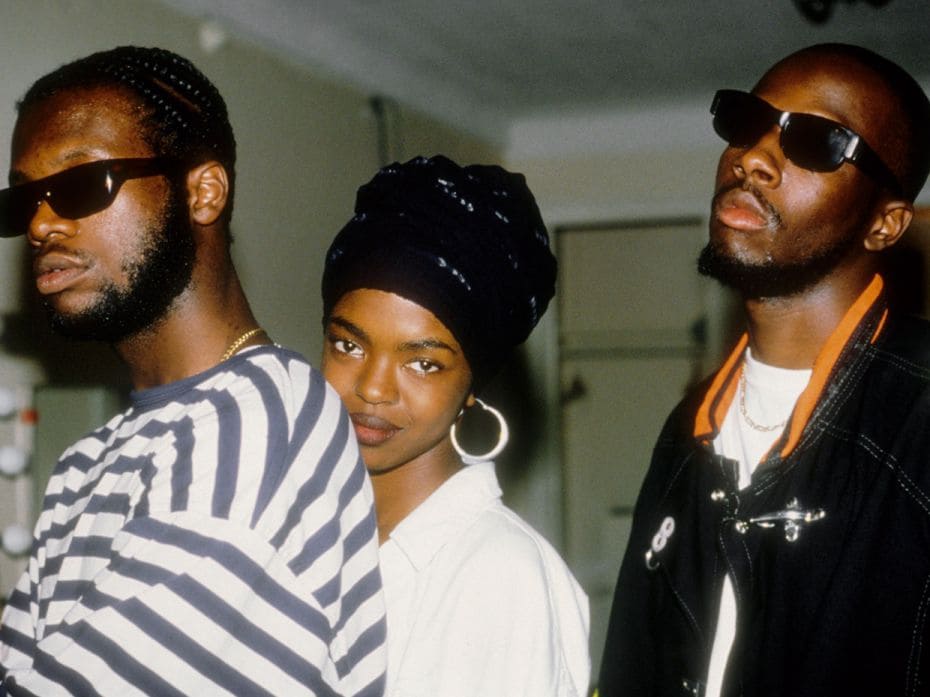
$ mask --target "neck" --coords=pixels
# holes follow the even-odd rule
[[[750,347],[755,358],[766,364],[782,368],[799,369],[811,368],[824,345],[843,317],[872,279],[873,273],[868,273],[843,282],[834,278],[825,279],[815,286],[798,295],[783,298],[743,299],[747,317]]]
[[[128,366],[134,388],[140,390],[166,384],[195,375],[216,365],[233,342],[247,331],[258,326],[235,272],[231,269],[222,279],[193,279],[189,288],[176,299],[163,318],[147,329],[116,344],[115,349]],[[268,342],[267,336],[261,333],[244,342],[239,348]]]
[[[432,450],[411,461],[383,472],[370,472],[374,495],[379,538],[379,544],[386,542],[394,528],[448,479],[462,468],[463,464],[447,438]]]

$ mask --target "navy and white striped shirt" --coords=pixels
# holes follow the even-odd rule
[[[12,695],[262,695],[290,697],[304,695],[381,695],[384,688],[385,628],[371,490],[349,422],[337,395],[301,356],[276,346],[254,347],[198,376],[133,394],[131,408],[65,451],[49,482],[29,564],[2,616],[0,663],[6,687]]]

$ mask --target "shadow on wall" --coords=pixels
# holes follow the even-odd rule
[[[55,334],[50,328],[45,310],[35,287],[31,270],[31,254],[24,243],[22,254],[22,262],[25,272],[21,274],[23,308],[21,313],[3,317],[2,347],[8,353],[38,361],[44,371],[47,383],[62,386],[98,386],[116,389],[120,394],[127,395],[131,387],[128,372],[119,358],[110,346],[100,342],[70,340]]]
[[[900,242],[885,253],[883,273],[887,286],[890,306],[898,313],[905,313],[927,317],[927,296],[928,292],[926,275],[927,259],[926,252],[921,249],[912,238],[906,235]]]
[[[501,455],[496,458],[496,469],[506,502],[508,491],[515,491],[529,475],[533,465],[540,458],[539,451],[546,438],[544,394],[543,387],[535,382],[529,368],[523,348],[517,350],[496,376],[478,395],[483,401],[501,411],[507,421],[510,432],[509,443]],[[489,452],[496,443],[499,430],[495,417],[479,408],[469,409],[456,432],[460,443],[468,452],[477,454]]]

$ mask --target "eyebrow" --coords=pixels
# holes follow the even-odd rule
[[[342,328],[352,334],[357,338],[363,341],[370,341],[370,338],[366,332],[353,323],[339,316],[331,316],[328,321],[328,324],[336,325]]]
[[[406,352],[427,349],[435,349],[446,350],[454,354],[458,353],[453,347],[442,341],[434,338],[425,338],[423,339],[400,343],[398,350]]]
[[[437,350],[445,350],[457,355],[458,351],[447,343],[435,338],[427,337],[428,338],[417,339],[400,343],[395,349],[402,352],[408,352],[427,349]],[[351,334],[357,339],[370,343],[370,336],[362,328],[350,321],[340,316],[331,316],[328,323],[340,327]]]
[[[17,169],[11,169],[8,174],[8,184],[10,187],[22,184],[29,183],[30,180],[25,173]]]
[[[59,164],[64,165],[59,172],[71,167],[70,163],[76,160],[91,157],[97,154],[95,151],[86,149],[78,149],[70,152],[62,159]],[[11,167],[8,176],[8,180],[9,186],[14,186],[32,181],[23,171]]]

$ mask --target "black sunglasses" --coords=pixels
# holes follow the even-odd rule
[[[15,237],[26,233],[39,205],[44,201],[48,203],[57,216],[73,220],[79,219],[106,209],[113,203],[123,183],[130,179],[159,175],[173,174],[181,169],[178,161],[172,158],[155,157],[151,158],[125,158],[94,161],[67,169],[47,177],[8,188],[0,192],[0,237]]]
[[[861,136],[838,122],[819,116],[805,113],[780,111],[754,94],[736,90],[718,90],[711,106],[714,131],[733,147],[750,147],[775,125],[781,126],[780,145],[786,157],[800,167],[817,172],[831,172],[837,170],[847,160],[897,194],[901,194],[902,188],[897,178]]]

